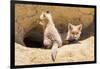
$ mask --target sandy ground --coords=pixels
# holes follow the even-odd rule
[[[59,50],[57,56],[56,61],[54,62],[52,61],[51,56],[51,49],[47,49],[35,48],[29,48],[16,43],[15,44],[15,65],[26,65],[30,64],[28,65],[33,64],[40,64],[55,63],[61,63],[66,62],[66,63],[70,62],[74,62],[89,61],[93,61],[94,59],[94,36],[92,36],[82,41],[79,41],[79,43],[73,44],[65,45],[62,47],[57,50]]]

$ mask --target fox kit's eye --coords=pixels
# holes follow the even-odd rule
[[[46,13],[50,13],[50,11],[46,11]]]
[[[76,32],[72,32],[73,35],[76,35]]]

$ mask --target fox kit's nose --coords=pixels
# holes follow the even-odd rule
[[[73,37],[76,39],[79,37],[76,35]]]

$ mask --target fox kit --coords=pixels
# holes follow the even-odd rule
[[[44,12],[43,12],[40,17],[41,22],[39,23],[43,26],[44,32],[44,41],[43,41],[45,49],[46,48],[51,48],[52,46],[52,50],[51,55],[53,61],[55,61],[57,53],[57,49],[62,46],[62,41],[60,35],[57,30],[55,26],[50,12],[48,11]]]
[[[68,30],[67,35],[65,39],[66,40],[70,42],[77,41],[80,37],[82,29],[82,24],[77,25],[73,25],[69,23],[68,26]]]

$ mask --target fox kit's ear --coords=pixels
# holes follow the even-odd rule
[[[68,30],[72,30],[73,28],[73,26],[70,22],[68,25]]]
[[[81,32],[82,28],[82,24],[80,24],[79,26],[78,24],[78,28]]]

